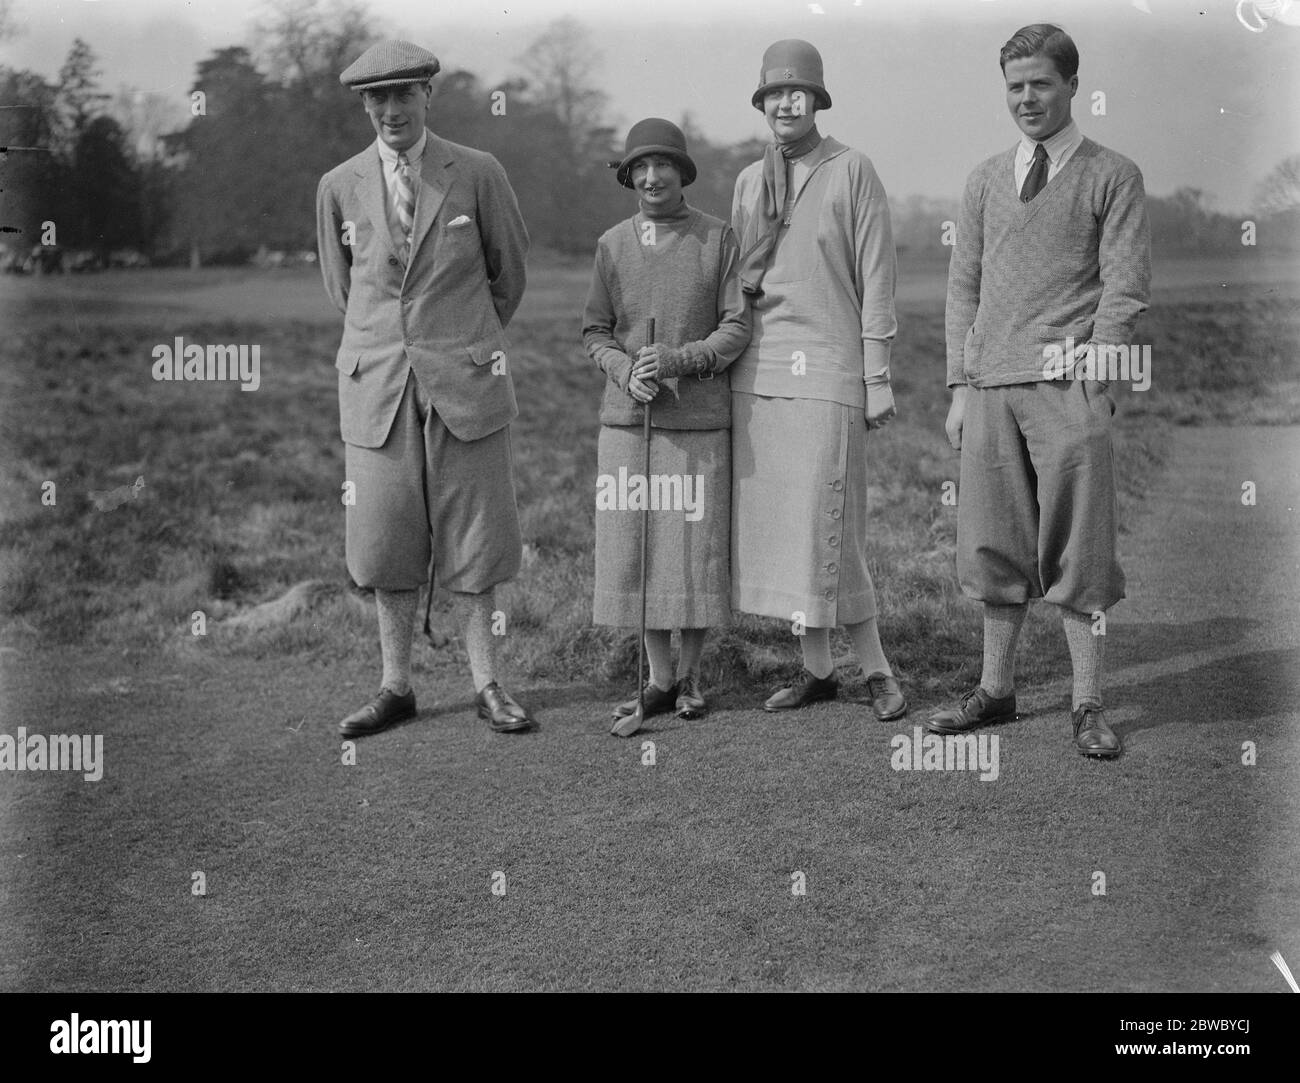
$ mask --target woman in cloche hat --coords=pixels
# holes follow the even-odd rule
[[[828,636],[835,625],[847,628],[864,671],[875,717],[883,721],[901,717],[908,708],[879,640],[875,592],[867,561],[867,430],[884,428],[895,414],[888,359],[896,327],[894,310],[895,256],[886,194],[868,157],[818,132],[816,113],[831,107],[819,52],[806,41],[785,39],[765,52],[752,104],[763,113],[776,141],[736,179],[732,222],[740,242],[743,287],[752,299],[753,336],[732,369],[733,439],[732,605],[737,610],[786,620],[800,637],[804,672],[793,685],[779,690],[763,704],[768,711],[793,709],[838,695]]]
[[[730,426],[731,399],[726,371],[750,339],[749,319],[738,273],[739,249],[729,224],[689,207],[681,191],[697,177],[682,131],[666,120],[651,117],[632,126],[615,177],[638,196],[637,213],[607,231],[598,241],[594,273],[582,323],[585,350],[604,375],[596,498],[594,622],[619,627],[639,626],[641,501],[631,494],[644,469],[642,435],[644,404],[653,401],[649,500],[647,608],[645,646],[651,671],[644,692],[644,716],[674,711],[682,718],[701,718],[707,709],[698,671],[707,629],[729,622]],[[680,652],[675,674],[671,662],[671,630],[680,628]],[[635,698],[615,709],[615,719],[635,713]]]

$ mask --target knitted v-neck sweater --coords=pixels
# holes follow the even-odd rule
[[[984,387],[1042,381],[1052,345],[1064,350],[1067,336],[1076,344],[1131,344],[1137,321],[1149,301],[1151,268],[1150,245],[1142,175],[1134,162],[1086,138],[1074,154],[1029,204],[1020,203],[1014,180],[1014,147],[981,163],[967,179],[949,271],[946,318],[947,384]]]

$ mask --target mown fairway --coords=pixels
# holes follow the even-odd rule
[[[1275,612],[1296,590],[1291,558],[1264,550],[1247,569],[1259,615],[1223,617],[1223,598],[1205,607],[1140,594],[1165,557],[1148,500],[1169,518],[1170,456],[1198,448],[1192,426],[1300,423],[1300,288],[1277,267],[1248,261],[1171,267],[1138,336],[1154,353],[1151,391],[1117,389],[1124,556],[1141,564],[1112,628],[1117,720],[1130,749],[1115,765],[1085,763],[1068,749],[1068,658],[1054,613],[1035,610],[1021,643],[1022,723],[1004,730],[1001,777],[892,771],[889,742],[978,677],[979,609],[959,596],[952,569],[955,510],[940,500],[958,465],[943,436],[942,268],[903,266],[894,370],[902,420],[872,442],[873,561],[885,644],[913,702],[912,717],[883,727],[852,701],[783,718],[753,711],[798,658],[788,626],[744,617],[710,642],[703,670],[715,711],[704,723],[656,726],[657,765],[643,766],[640,742],[607,737],[604,709],[634,687],[635,638],[591,626],[592,516],[599,379],[577,342],[586,262],[535,265],[529,295],[510,335],[521,414],[513,431],[526,567],[502,597],[512,689],[542,715],[540,735],[495,739],[473,718],[468,673],[456,646],[417,646],[418,721],[358,744],[356,766],[342,766],[334,722],[372,692],[379,673],[373,610],[346,588],[334,356],[339,327],[312,272],[152,272],[44,280],[0,278],[3,457],[0,552],[0,730],[105,734],[105,778],[0,773],[0,989],[578,988],[1273,988],[1266,957],[1288,928],[1270,907],[1291,883],[1276,869],[1294,720],[1295,627]],[[261,389],[153,382],[150,349],[181,334],[186,341],[261,345]],[[1167,540],[1185,574],[1213,578],[1260,542],[1250,519],[1236,533]],[[1190,741],[1182,682],[1212,678],[1211,709]],[[1228,493],[1192,490],[1180,507],[1241,508],[1235,473]],[[1257,469],[1261,504],[1293,478],[1274,463]],[[1238,749],[1247,737],[1279,753],[1243,774]],[[1094,947],[1137,927],[1146,938],[1142,951]],[[141,478],[145,486],[109,510],[103,497]],[[1089,896],[1092,871],[1109,870],[1109,897]],[[847,697],[862,695],[861,673],[843,667]],[[790,895],[794,870],[807,873],[808,896]],[[191,895],[193,871],[206,872],[208,895]],[[285,592],[316,580],[296,610]],[[490,894],[493,871],[506,873],[506,896]],[[42,483],[53,480],[58,503],[42,506]],[[205,614],[207,636],[191,635],[193,612]]]

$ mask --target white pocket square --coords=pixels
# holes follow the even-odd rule
[[[471,220],[467,215],[461,215],[448,222],[448,228],[455,228],[465,226],[470,224]]]

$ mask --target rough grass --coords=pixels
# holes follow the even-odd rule
[[[235,656],[307,657],[325,663],[351,657],[373,637],[373,616],[348,588],[343,559],[342,472],[332,360],[339,330],[332,322],[128,321],[119,310],[111,319],[58,321],[48,314],[0,343],[6,391],[4,528],[0,543],[0,610],[10,635],[45,646],[117,644],[151,652],[193,652],[195,612],[208,623],[202,651]],[[586,272],[562,268],[548,279],[548,305],[525,312],[512,329],[512,362],[522,409],[512,433],[524,544],[524,569],[499,597],[507,619],[506,655],[514,672],[531,680],[628,683],[636,665],[635,636],[591,625],[593,497],[599,380],[578,346],[575,315]],[[951,694],[972,681],[979,665],[979,608],[960,596],[953,569],[956,509],[942,502],[944,484],[957,478],[957,459],[944,440],[942,305],[916,301],[901,305],[894,367],[901,421],[870,443],[871,568],[879,595],[883,638],[896,670],[917,689]],[[1167,425],[1212,421],[1300,421],[1300,383],[1295,368],[1300,319],[1295,301],[1264,295],[1255,299],[1156,303],[1139,332],[1153,347],[1152,388],[1138,393],[1118,385],[1117,448],[1123,523],[1132,519],[1145,487],[1159,469]],[[705,682],[716,696],[770,684],[797,669],[797,650],[784,623],[738,615],[732,626],[713,635],[705,660]],[[150,347],[179,333],[193,341],[260,344],[263,386],[250,394],[228,385],[155,383],[150,377]],[[1053,614],[1036,606],[1026,632],[1026,682],[1058,671],[1067,661]],[[240,622],[237,615],[279,597],[306,579],[334,584],[285,621]],[[455,643],[446,659],[417,651],[417,664],[430,669],[455,662]],[[847,637],[837,632],[833,646],[842,662],[852,658]],[[438,627],[455,634],[444,599],[438,598]],[[55,506],[42,505],[42,484],[58,486]],[[841,671],[851,684],[861,676],[854,666]]]
[[[512,661],[545,728],[536,738],[496,738],[474,720],[465,668],[455,649],[419,650],[421,717],[357,747],[357,765],[343,765],[334,721],[372,690],[379,660],[371,612],[345,585],[333,355],[337,326],[143,321],[105,303],[69,320],[55,303],[0,343],[4,474],[0,474],[0,709],[4,728],[104,734],[105,778],[92,786],[71,775],[6,774],[0,796],[0,990],[795,989],[1282,989],[1267,953],[1294,943],[1295,864],[1284,826],[1295,822],[1294,649],[1287,641],[1235,656],[1253,622],[1199,613],[1114,629],[1116,656],[1160,673],[1130,677],[1114,711],[1129,751],[1115,765],[1086,762],[1068,748],[1068,662],[1052,614],[1037,606],[1020,653],[1023,720],[1001,729],[1003,774],[995,785],[963,772],[895,773],[889,741],[976,673],[979,610],[956,593],[952,567],[954,512],[939,499],[958,462],[944,444],[940,306],[904,305],[895,371],[905,420],[872,444],[873,559],[887,647],[913,693],[914,717],[882,728],[857,704],[841,702],[793,718],[743,710],[797,655],[785,625],[743,618],[712,642],[705,663],[717,712],[703,725],[655,721],[656,767],[643,766],[641,744],[607,737],[603,703],[627,694],[636,657],[634,638],[589,625],[596,385],[574,342],[576,273],[546,278],[548,304],[527,312],[514,334],[522,416],[514,434],[526,565],[503,595]],[[1294,304],[1240,305],[1161,302],[1144,330],[1156,347],[1153,390],[1120,396],[1118,451],[1125,518],[1134,523],[1176,423],[1210,418],[1300,419],[1289,384],[1297,334]],[[262,390],[158,385],[148,379],[148,346],[176,335],[263,344]],[[146,487],[110,512],[88,495],[126,487],[143,474]],[[1260,744],[1259,767],[1240,767],[1243,734]],[[208,614],[209,636],[190,635],[194,610]],[[42,481],[58,482],[58,504],[40,505]],[[1094,870],[1106,870],[1108,896],[1092,895]],[[808,895],[791,894],[791,872],[806,874]],[[506,873],[506,895],[490,894],[493,872]],[[292,613],[259,629],[256,614]]]

